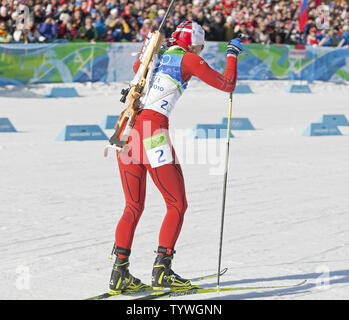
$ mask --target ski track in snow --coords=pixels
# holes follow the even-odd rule
[[[322,114],[345,114],[349,120],[348,102],[349,85],[317,82],[310,84],[313,94],[290,94],[285,91],[290,82],[278,81],[249,81],[254,94],[233,96],[233,117],[248,117],[257,130],[251,131],[232,131],[235,137],[231,139],[222,264],[230,269],[221,279],[221,286],[233,286],[237,287],[296,283],[307,278],[306,284],[298,287],[262,290],[239,291],[179,297],[175,299],[349,299],[349,199],[348,195],[349,167],[349,127],[339,127],[344,136],[320,137],[303,137],[302,133],[311,122],[315,122]],[[120,103],[120,90],[125,84],[88,83],[59,85],[35,85],[24,87],[7,86],[0,89],[1,117],[8,117],[17,129],[18,133],[0,133],[0,258],[0,299],[84,299],[107,290],[112,264],[108,259],[113,243],[115,226],[123,210],[124,200],[114,154],[104,159],[103,150],[106,141],[72,142],[56,142],[56,138],[66,124],[100,124],[107,115],[119,114],[125,106]],[[177,245],[173,269],[185,278],[217,271],[223,179],[223,175],[217,173],[224,163],[225,139],[210,141],[174,140],[174,144],[183,169],[189,206]],[[199,123],[219,123],[228,113],[228,95],[194,80],[178,103],[170,119],[170,134],[177,138],[175,129],[190,129]],[[148,178],[146,207],[137,229],[132,250],[130,272],[149,283],[159,231],[165,211],[165,205],[159,193]],[[43,97],[52,86],[74,86],[80,94],[80,98],[47,99]],[[213,156],[202,163],[198,157],[204,151]],[[203,287],[216,287],[215,279],[202,282]],[[108,137],[113,132],[106,129]]]

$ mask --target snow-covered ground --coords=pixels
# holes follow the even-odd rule
[[[254,89],[254,94],[235,94],[233,100],[233,117],[248,117],[257,130],[251,131],[234,131],[235,138],[231,139],[222,265],[230,269],[221,279],[221,286],[243,287],[248,286],[290,284],[306,279],[307,283],[296,288],[240,291],[184,297],[183,299],[349,299],[349,127],[340,127],[343,136],[319,137],[302,137],[303,131],[323,114],[345,114],[349,120],[349,86],[345,84],[311,83],[312,94],[290,94],[285,91],[290,82],[247,82]],[[108,259],[113,243],[115,226],[123,210],[124,201],[115,156],[103,157],[103,151],[106,141],[64,142],[54,141],[67,124],[100,124],[107,115],[119,114],[124,106],[119,102],[122,83],[106,84],[73,84],[82,97],[53,99],[43,97],[53,85],[40,85],[20,88],[10,87],[0,88],[0,117],[8,117],[19,132],[0,134],[0,299],[82,299],[107,291],[112,264]],[[182,162],[189,205],[181,235],[177,243],[173,269],[185,278],[215,272],[217,268],[223,179],[222,170],[224,162],[225,139],[206,141],[185,140],[181,134],[199,123],[217,123],[228,114],[228,95],[201,83],[193,81],[173,112],[170,123],[171,132],[178,155]],[[137,230],[131,256],[131,272],[146,282],[150,280],[160,226],[165,212],[165,206],[160,194],[148,179],[146,208]],[[203,287],[216,287],[215,279],[203,282]]]

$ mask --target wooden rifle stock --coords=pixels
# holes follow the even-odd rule
[[[141,64],[143,67],[143,71],[139,80],[135,86],[131,86],[127,95],[128,106],[121,114],[115,126],[115,131],[113,135],[109,140],[110,144],[118,146],[121,150],[127,144],[129,135],[132,128],[135,122],[136,117],[139,110],[139,99],[143,96],[150,64],[155,54],[159,51],[161,46],[164,39],[164,35],[157,30],[153,33],[152,38],[152,46],[149,50],[148,54],[144,58]]]

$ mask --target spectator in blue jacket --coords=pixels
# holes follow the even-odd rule
[[[56,39],[58,33],[57,29],[57,25],[55,21],[52,17],[47,17],[45,21],[46,22],[44,22],[40,24],[39,33],[43,36],[45,37],[45,41],[48,42],[52,41]]]
[[[342,39],[340,43],[340,46],[349,46],[349,24],[343,27],[343,30]]]
[[[100,13],[96,9],[92,9],[90,12],[91,18],[92,18],[95,25],[96,31],[97,29],[98,35],[99,37],[103,36],[106,31],[106,25]]]

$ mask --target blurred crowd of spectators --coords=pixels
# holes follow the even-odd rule
[[[168,39],[178,24],[184,20],[195,20],[205,28],[207,41],[228,41],[240,33],[244,43],[279,44],[305,44],[327,46],[344,46],[349,45],[349,6],[347,0],[335,0],[331,1],[309,0],[308,17],[308,23],[304,32],[299,32],[299,0],[284,0],[278,1],[266,0],[177,0],[171,13],[165,23],[165,34]],[[163,0],[9,0],[0,0],[0,42],[5,43],[14,42],[31,43],[36,42],[73,41],[142,42],[148,32],[158,28],[162,20],[169,1]]]

